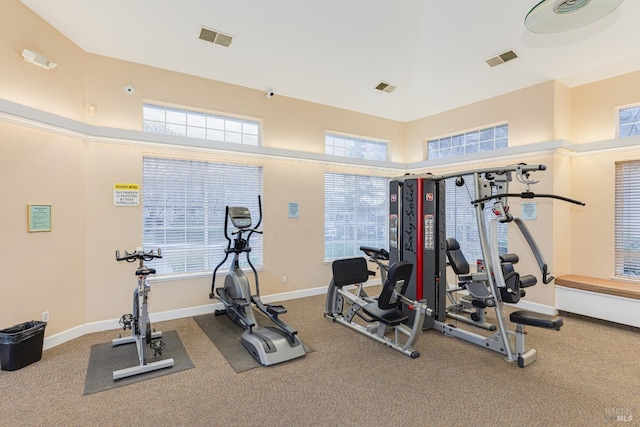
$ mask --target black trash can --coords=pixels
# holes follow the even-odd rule
[[[46,322],[34,321],[29,321],[0,331],[0,368],[5,371],[12,371],[20,369],[41,359]]]

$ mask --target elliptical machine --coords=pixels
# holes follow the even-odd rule
[[[138,268],[135,273],[138,278],[138,283],[133,295],[133,313],[123,315],[119,322],[124,330],[131,329],[131,337],[122,337],[112,340],[112,347],[136,342],[139,365],[119,370],[113,372],[113,381],[128,377],[174,366],[174,362],[172,358],[149,363],[147,353],[147,344],[154,352],[154,356],[162,355],[165,345],[161,338],[163,332],[152,332],[147,306],[148,295],[150,288],[146,279],[149,274],[155,274],[155,269],[144,266],[144,261],[150,261],[155,258],[162,258],[160,248],[155,254],[153,249],[145,253],[141,247],[132,253],[125,252],[125,256],[121,258],[119,250],[116,251],[116,261],[139,262]]]
[[[253,229],[249,208],[226,206],[224,228],[224,233],[229,245],[225,249],[225,256],[221,263],[214,269],[211,290],[210,299],[219,299],[224,305],[226,309],[214,311],[216,316],[225,314],[233,321],[245,329],[242,335],[242,344],[257,361],[264,366],[268,366],[301,357],[306,354],[304,347],[297,337],[297,331],[282,321],[278,316],[287,312],[284,306],[267,304],[262,303],[260,296],[258,276],[257,272],[249,257],[251,249],[249,241],[253,233],[263,234],[258,229],[262,220],[261,200],[259,195],[258,199],[259,211],[259,220]],[[247,277],[240,267],[239,258],[243,252],[254,275],[256,294],[251,294],[250,284]],[[218,270],[228,259],[229,254],[233,254],[232,264],[226,276],[223,287],[215,287],[216,274]],[[275,326],[260,326],[255,317],[252,302]],[[230,219],[236,230],[231,233],[233,240],[228,235],[228,223]],[[242,237],[246,233],[246,238]]]

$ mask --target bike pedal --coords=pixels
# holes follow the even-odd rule
[[[162,355],[162,353],[166,345],[161,339],[156,339],[158,340],[155,340],[150,343],[150,347],[154,350],[154,356]]]
[[[130,329],[131,329],[133,321],[133,315],[131,314],[125,314],[120,318],[119,323],[123,329],[123,330]]]

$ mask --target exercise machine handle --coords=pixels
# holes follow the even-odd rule
[[[484,197],[471,201],[471,204],[476,205],[488,201],[492,199],[497,199],[511,197],[517,197],[525,199],[542,198],[551,198],[560,200],[583,206],[587,205],[585,203],[577,200],[561,196],[550,194],[536,194],[529,191],[520,193],[508,193],[496,194]]]

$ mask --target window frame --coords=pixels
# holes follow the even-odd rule
[[[250,207],[254,225],[258,220],[257,196],[263,194],[263,167],[259,165],[216,162],[145,155],[142,161],[143,182],[142,225],[142,241],[144,250],[161,248],[164,259],[153,260],[157,272],[153,280],[167,280],[211,276],[214,269],[224,258],[227,241],[223,235],[226,205],[238,205]],[[264,260],[262,234],[254,234],[251,238],[251,260],[258,270],[263,268]],[[245,176],[251,173],[253,182],[250,186],[243,180],[234,191],[233,180],[239,175]],[[230,256],[218,272],[227,271],[231,261]],[[192,189],[191,197],[185,193],[185,189]],[[241,259],[242,267],[246,262]]]
[[[426,160],[440,160],[453,159],[460,156],[481,153],[491,152],[497,150],[509,148],[509,131],[508,121],[494,124],[467,130],[433,138],[426,138],[424,145],[424,153]],[[438,147],[438,155],[431,154],[430,147],[432,143],[446,144],[446,140],[449,140],[450,147]],[[472,139],[474,134],[477,134],[478,139],[476,143],[477,149],[467,151],[467,147],[473,144],[467,144],[467,139]],[[489,139],[480,139],[482,132],[488,132],[493,131],[493,137]],[[493,144],[493,149],[482,149],[481,144],[492,140]],[[506,127],[506,133],[503,137],[497,138],[498,128]],[[505,140],[505,146],[496,147],[496,140]],[[450,154],[442,155],[447,152],[445,151],[440,155],[440,151],[448,148]],[[462,153],[454,153],[454,148],[460,149],[462,149]],[[453,146],[454,143],[453,138],[457,138],[456,147]]]
[[[636,237],[638,250],[633,251],[628,250],[632,236],[640,236],[640,186],[636,183],[640,183],[640,160],[615,161],[614,218],[614,273],[613,277],[628,281],[640,282],[640,237]],[[624,274],[627,269],[635,269],[638,274]],[[632,168],[636,170],[631,172],[627,169]]]
[[[362,175],[325,171],[324,176],[325,187],[324,192],[324,262],[328,263],[338,259],[361,255],[359,247],[364,245],[384,248],[388,248],[388,216],[389,178],[384,176]],[[353,210],[347,210],[338,205],[330,206],[332,201],[329,197],[346,199],[353,197]],[[366,204],[358,204],[357,200],[365,197],[371,199],[380,198],[380,203],[369,211]],[[341,181],[354,181],[348,188],[354,188],[354,193],[346,194],[344,185],[339,185]],[[367,188],[379,188],[377,192],[358,193],[357,189],[362,187]],[[340,222],[330,219],[331,215],[342,215],[344,220]],[[358,212],[366,211],[364,222],[358,219]],[[334,191],[337,187],[341,191]]]
[[[227,113],[200,110],[195,108],[164,104],[159,102],[145,101],[142,108],[142,131],[146,133],[166,135],[198,139],[208,141],[220,142],[255,147],[262,147],[262,120],[257,118],[235,115]],[[146,117],[148,109],[153,110],[164,110],[164,120],[155,120]],[[167,120],[167,112],[185,115],[184,123],[175,123]],[[205,121],[204,126],[189,125],[189,119],[195,120],[196,117],[202,117]],[[169,126],[184,126],[184,133],[173,133],[167,132]],[[223,128],[209,126],[209,122],[219,121],[223,122]],[[153,127],[148,123],[153,123],[163,127],[164,131],[152,131]],[[230,124],[240,125],[240,132],[226,128]],[[222,132],[222,138],[209,137],[209,132],[213,134]],[[255,132],[244,131],[245,127],[257,127]],[[196,130],[204,130],[204,136],[196,136]],[[234,141],[231,135],[239,136],[240,141]],[[244,142],[255,138],[255,143]]]
[[[623,136],[621,136],[621,115],[625,110],[638,109],[637,113],[640,117],[640,104],[629,104],[631,105],[620,106],[616,108],[616,138],[619,139],[631,137],[636,136],[640,136],[640,119],[633,122],[632,126],[637,126],[637,133]]]
[[[327,130],[325,133],[324,153],[328,155],[341,157],[379,161],[388,161],[389,157],[389,141],[381,139],[349,134]],[[338,139],[344,140],[345,144],[349,142],[357,144],[364,144],[368,146],[384,146],[384,158],[376,158],[373,156],[368,156],[369,150],[366,150],[365,155],[361,157],[346,154],[347,149],[345,145],[345,154],[337,154],[335,144],[328,144],[329,137],[333,140]],[[332,147],[331,152],[329,152],[329,147]]]

